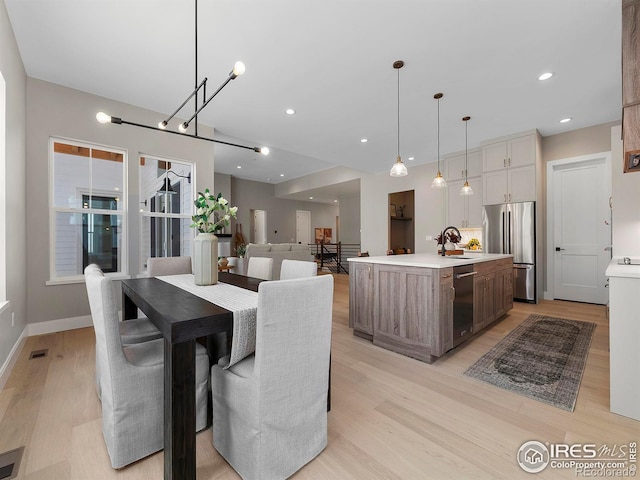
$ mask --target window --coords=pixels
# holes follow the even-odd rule
[[[52,255],[51,260],[51,281],[80,279],[87,264],[96,263],[106,273],[126,273],[125,210],[125,185],[126,151],[96,146],[66,140],[50,139],[51,161],[51,186],[50,190]]]
[[[0,308],[6,299],[6,166],[5,162],[6,150],[6,83],[0,71],[0,183],[2,187],[0,190]]]
[[[146,269],[147,258],[154,257],[190,256],[194,231],[190,228],[194,197],[193,186],[195,182],[193,164],[146,155],[140,157],[139,166],[141,214],[140,255],[141,270]]]

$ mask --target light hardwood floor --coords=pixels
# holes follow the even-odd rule
[[[329,444],[322,454],[295,475],[297,479],[459,479],[534,478],[517,467],[516,452],[524,441],[619,444],[640,440],[640,422],[609,413],[608,323],[604,306],[545,300],[538,305],[516,303],[509,316],[430,365],[382,349],[353,335],[348,326],[348,276],[339,274],[336,278],[332,351],[332,410],[329,414]],[[111,469],[101,433],[100,406],[94,387],[94,336],[91,328],[29,338],[4,389],[0,393],[0,452],[26,445],[18,479],[160,479],[163,471],[162,451],[120,471]],[[513,394],[462,375],[467,368],[531,313],[595,322],[597,326],[574,412],[568,412]],[[199,479],[230,479],[239,477],[213,449],[210,428],[197,436],[197,473]],[[535,478],[576,478],[572,470],[561,471],[546,469]],[[48,358],[28,360],[29,352],[48,347]]]

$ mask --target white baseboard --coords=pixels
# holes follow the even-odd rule
[[[53,333],[69,330],[93,326],[91,314],[86,316],[82,316],[69,318],[52,320],[48,321],[28,324],[28,336],[32,336]]]
[[[23,330],[17,340],[10,352],[6,360],[0,369],[0,390],[2,390],[8,379],[20,353],[23,347],[26,342],[28,328],[28,324]]]
[[[13,367],[23,346],[26,342],[26,338],[32,336],[54,333],[69,330],[93,326],[91,315],[82,316],[63,319],[59,319],[37,323],[27,324],[9,354],[7,359],[0,369],[0,391],[3,388],[11,373]]]

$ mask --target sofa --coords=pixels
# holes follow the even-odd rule
[[[244,271],[239,273],[246,274],[246,268],[251,257],[264,257],[273,258],[272,280],[279,280],[282,261],[285,259],[305,261],[315,261],[307,244],[286,243],[278,244],[255,244],[249,243],[246,248],[244,267]]]

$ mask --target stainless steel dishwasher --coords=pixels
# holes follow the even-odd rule
[[[473,265],[465,265],[453,268],[453,284],[455,291],[453,306],[453,347],[457,346],[471,336],[473,332],[473,312],[474,276],[477,272],[474,271]]]

